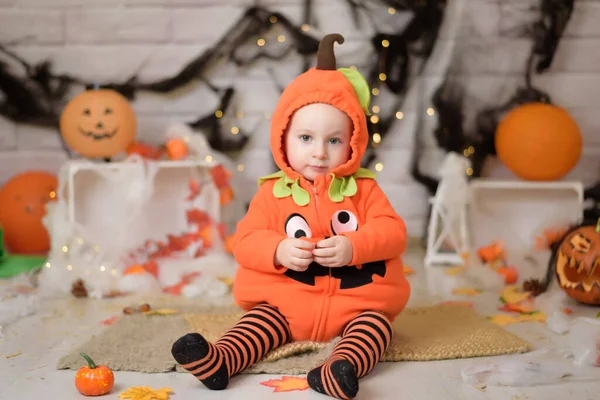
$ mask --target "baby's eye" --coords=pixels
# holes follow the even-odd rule
[[[329,141],[330,144],[336,144],[341,143],[340,139],[338,138],[331,138]]]
[[[301,135],[300,138],[301,140],[306,142],[310,140],[312,138],[308,135]]]

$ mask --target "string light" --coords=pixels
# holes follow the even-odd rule
[[[55,191],[51,191],[49,194],[49,198],[51,199],[55,199],[56,197],[56,193]]]
[[[218,110],[215,112],[215,116],[218,118],[221,118],[223,116],[223,112],[222,110]]]
[[[434,109],[430,107],[430,108],[427,109],[427,113],[429,116],[433,116],[435,113]]]
[[[381,142],[381,135],[378,133],[374,133],[373,136],[373,142],[377,144]]]
[[[273,17],[272,15],[269,19],[270,22],[274,24],[275,23],[276,23],[278,19],[277,18],[277,17],[273,15]]]
[[[475,149],[472,145],[470,146],[469,146],[467,150],[468,150],[468,151],[471,155],[475,153]]]
[[[72,271],[73,270],[73,266],[69,264],[68,266],[67,264],[67,270]]]
[[[262,38],[261,38],[257,40],[257,45],[260,47],[264,46],[266,44],[266,40]]]
[[[404,115],[403,112],[399,111],[395,113],[396,117],[396,118],[400,120],[403,119]]]
[[[470,153],[469,153],[468,149],[464,149],[466,150],[463,150],[463,154],[465,157],[469,157]]]
[[[310,30],[310,26],[307,24],[302,24],[301,26],[301,30],[305,32],[309,31]]]
[[[205,161],[209,163],[211,163],[213,160],[212,156],[208,155],[205,157]]]
[[[51,268],[51,263],[50,262],[46,262],[45,265],[46,268]]]
[[[68,248],[65,244],[63,247],[62,245],[62,251],[63,253],[67,253],[68,252]]]
[[[379,172],[383,170],[383,164],[380,162],[379,162],[375,164],[375,170]]]
[[[104,272],[106,269],[107,268],[103,265],[101,266],[100,267],[100,271]]]
[[[370,117],[370,120],[373,124],[377,124],[379,121],[379,117],[376,115],[374,115]]]
[[[388,40],[384,39],[381,43],[384,48],[390,47],[389,46],[390,44]]]
[[[387,75],[384,73],[380,73],[379,76],[379,80],[384,81],[387,79]]]
[[[244,171],[244,165],[242,164],[238,164],[237,167],[237,171],[240,172]]]
[[[396,13],[396,12],[395,8],[391,7],[389,8],[388,9],[388,13],[392,15]]]
[[[375,113],[379,113],[380,111],[380,107],[376,105],[375,104],[372,108],[372,111]]]
[[[466,174],[469,176],[471,176],[473,173],[473,169],[470,167],[469,166],[466,170]]]
[[[279,35],[277,38],[278,42],[282,43],[285,42],[286,38],[285,39],[285,35]]]
[[[380,92],[378,88],[373,88],[372,91],[371,91],[374,96],[380,95],[379,94]]]
[[[233,135],[237,135],[239,132],[240,131],[238,127],[234,126],[231,128],[231,132]]]

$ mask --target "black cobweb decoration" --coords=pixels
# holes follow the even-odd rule
[[[143,91],[167,94],[195,81],[201,81],[208,84],[215,93],[220,91],[209,84],[207,75],[219,62],[232,61],[239,66],[249,65],[261,58],[280,60],[293,50],[302,55],[317,53],[318,40],[305,33],[300,27],[295,27],[285,16],[262,7],[250,7],[214,45],[190,61],[174,76],[150,82],[144,82],[140,80],[137,73],[122,82],[89,82],[74,76],[53,73],[51,61],[47,60],[35,65],[28,63],[4,46],[0,46],[0,52],[19,64],[23,70],[22,77],[9,69],[8,64],[0,61],[0,89],[4,98],[0,105],[0,115],[14,122],[44,127],[54,128],[58,133],[58,122],[60,113],[66,102],[65,95],[73,86],[80,86],[84,89],[95,88],[106,88],[114,90],[133,100],[138,92]],[[190,124],[193,128],[209,128],[208,141],[218,151],[240,150],[249,140],[244,132],[239,132],[235,141],[217,138],[221,131],[219,120],[215,121],[213,117],[216,111],[226,109],[223,103],[230,103],[235,91],[228,87],[218,109]],[[240,49],[258,36],[266,34],[275,24],[280,24],[288,37],[290,45],[278,54],[272,54],[260,48],[245,58],[238,54]],[[69,153],[63,141],[63,148]]]

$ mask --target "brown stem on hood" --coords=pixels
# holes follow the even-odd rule
[[[334,51],[334,42],[338,42],[340,44],[344,44],[344,37],[340,34],[328,34],[322,38],[319,44],[317,55],[317,64],[316,69],[323,70],[336,70],[336,61]]]

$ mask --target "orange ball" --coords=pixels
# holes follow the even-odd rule
[[[498,125],[495,138],[495,146],[498,157],[509,170],[519,177],[526,180],[545,181],[557,180],[563,177],[576,165],[580,158],[582,150],[582,136],[576,123],[567,111],[554,105],[539,103],[533,103],[520,106],[510,111]]]
[[[177,138],[176,139],[172,139],[167,142],[166,147],[168,157],[172,160],[182,160],[187,156],[188,152],[188,147],[185,141],[181,139]]]
[[[46,215],[45,204],[56,199],[57,195],[58,180],[54,175],[41,171],[30,171],[15,176],[0,188],[0,225],[3,229],[4,241],[10,252],[22,254],[35,254],[47,252],[50,247],[50,239],[47,231],[42,222],[42,217]]]

